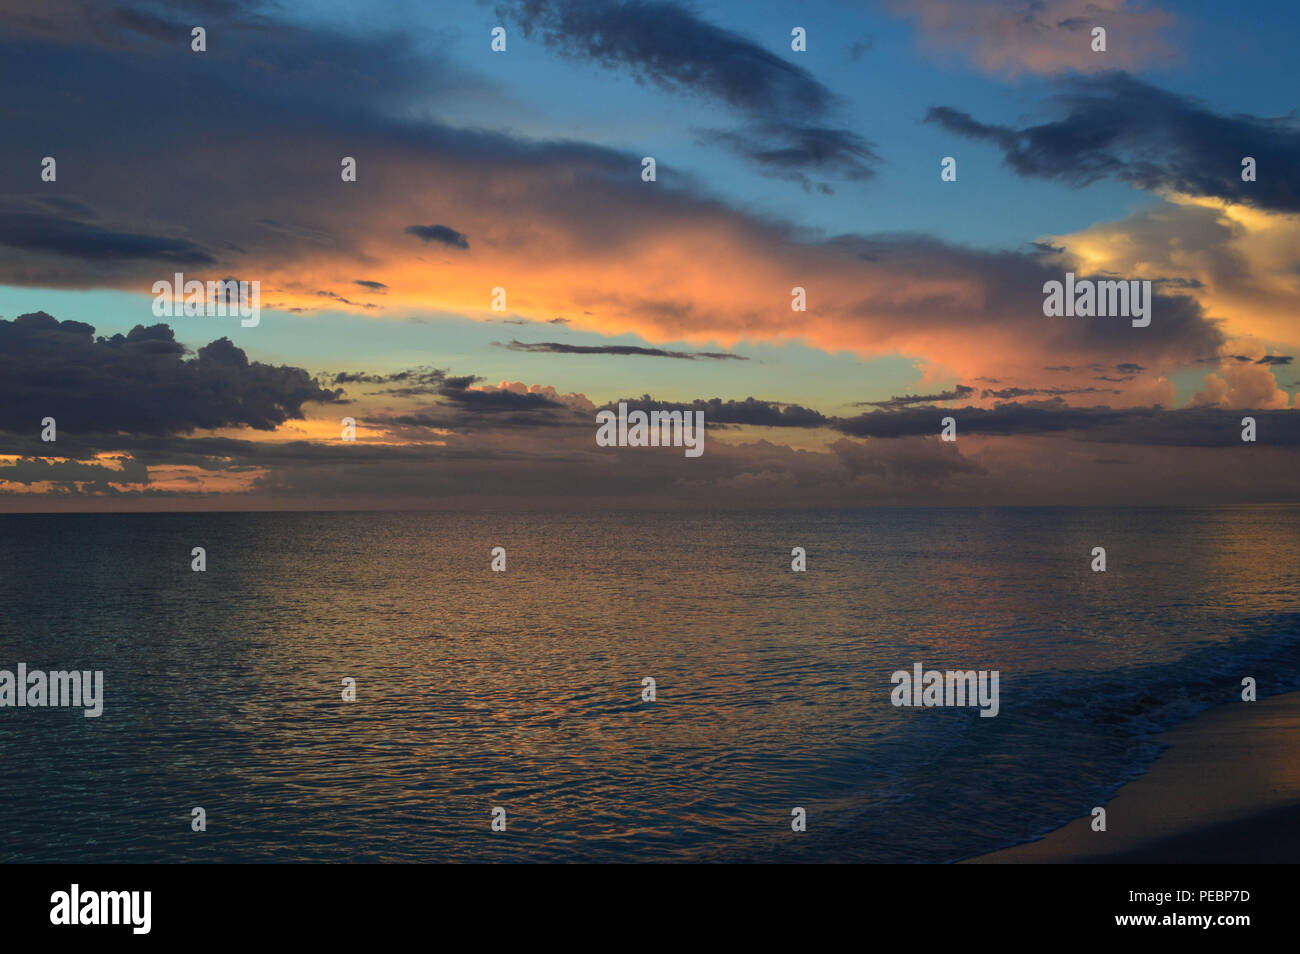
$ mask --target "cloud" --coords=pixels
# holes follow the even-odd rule
[[[244,29],[259,19],[247,9],[254,5],[233,0],[168,0],[169,11],[185,11],[178,19],[170,19],[159,12],[158,4],[140,3],[134,8],[124,3],[109,6],[90,0],[6,0],[4,26],[6,30],[30,35],[47,42],[68,43],[92,43],[116,50],[137,51],[182,43],[188,48],[194,17],[200,15],[207,24],[236,22]]]
[[[156,234],[159,210],[184,209],[186,223],[202,223],[202,246],[217,264],[185,273],[198,281],[231,273],[262,282],[264,308],[311,311],[334,301],[317,291],[355,286],[357,269],[388,289],[372,309],[442,311],[490,319],[488,290],[506,285],[512,320],[547,321],[564,314],[576,330],[733,349],[740,341],[788,342],[867,356],[901,354],[945,370],[951,380],[998,376],[1031,388],[1045,364],[1136,361],[1158,373],[1218,350],[1223,336],[1195,301],[1183,294],[1157,293],[1151,328],[1132,329],[1115,322],[1053,320],[1042,317],[1042,285],[1061,273],[1035,253],[985,252],[916,235],[823,235],[729,206],[683,182],[646,190],[636,174],[640,155],[569,141],[540,141],[440,124],[417,106],[435,99],[449,82],[398,38],[338,37],[290,27],[267,34],[253,29],[209,59],[167,48],[142,51],[31,49],[0,36],[0,81],[17,83],[37,69],[48,81],[27,85],[18,121],[25,136],[0,139],[0,177],[31,180],[29,155],[19,141],[49,141],[73,127],[96,142],[97,161],[79,168],[75,188],[50,182],[49,196],[94,195],[99,218],[120,232]],[[61,287],[111,287],[147,293],[151,283],[172,273],[152,261],[116,260],[99,272],[16,245],[0,259],[0,283]],[[452,246],[403,234],[414,220],[473,237],[474,254],[431,256]],[[358,181],[331,184],[330,201],[321,201],[322,156],[359,155]],[[241,122],[223,125],[223,150],[210,150],[212,115],[189,108],[194,103],[241,103]],[[140,127],[123,119],[142,114],[174,116],[168,127]],[[794,284],[807,288],[809,311],[794,313],[788,305]],[[796,91],[762,95],[819,101],[794,71]],[[103,79],[89,88],[78,79],[88,69]],[[199,241],[176,223],[177,241]],[[158,84],[159,73],[176,73],[175,82]]]
[[[171,162],[155,184],[158,205],[191,208],[223,271],[263,278],[264,288],[280,288],[285,306],[319,308],[321,287],[352,285],[361,260],[368,280],[389,287],[381,303],[483,314],[487,290],[509,275],[511,313],[544,322],[563,312],[582,330],[696,344],[801,340],[816,347],[913,356],[952,372],[952,378],[1003,377],[1025,388],[1039,387],[1043,364],[1063,358],[1113,367],[1123,357],[1157,373],[1217,350],[1222,336],[1200,307],[1186,295],[1158,295],[1152,328],[1131,331],[1112,323],[1043,319],[1040,287],[1060,272],[1031,255],[981,252],[917,236],[818,236],[738,211],[686,188],[643,190],[629,173],[637,157],[571,142],[537,142],[351,112],[348,104],[320,103],[293,81],[304,55],[292,30],[278,65],[290,78],[244,90],[236,71],[187,76],[188,94],[216,102],[249,94],[275,121],[234,128],[222,163],[204,165],[201,123],[191,130],[183,117],[167,137],[195,163]],[[140,145],[134,138],[109,136],[83,187],[106,202],[105,220],[147,227],[151,213],[128,185]],[[454,222],[475,238],[475,253],[434,270],[402,231],[417,215],[421,222]],[[311,154],[349,154],[365,143],[361,179],[322,204],[312,181],[302,137],[311,142]],[[145,81],[144,70],[128,57],[104,85],[145,109],[165,107],[168,93]],[[399,44],[396,66],[377,57],[371,65],[401,105],[416,83],[402,71]],[[122,268],[114,287],[147,288],[157,268]],[[33,262],[20,253],[0,263],[0,272],[29,281]],[[240,179],[241,188],[217,201],[203,184],[227,176]],[[797,282],[809,290],[809,312],[789,312],[790,287]],[[83,270],[67,268],[40,276],[51,284],[84,282]],[[274,189],[249,169],[265,161],[283,173]],[[91,103],[68,121],[89,122],[107,102]],[[346,69],[360,68],[362,47],[344,48]],[[249,230],[246,223],[259,217],[293,228]],[[498,215],[502,195],[510,198],[511,216]],[[744,282],[719,281],[719,275],[745,275]],[[51,101],[64,99],[56,81]],[[1084,382],[1054,381],[1063,388]]]
[[[659,401],[646,394],[639,398],[624,398],[606,405],[605,409],[616,410],[619,403],[625,403],[629,411],[699,411],[704,413],[706,424],[720,424],[802,428],[822,426],[829,422],[820,412],[794,404],[761,400],[749,396],[742,401],[714,398],[706,400],[698,399],[689,403]]]
[[[124,261],[153,261],[167,265],[186,264],[213,264],[216,260],[200,247],[186,240],[126,231],[115,231],[67,217],[23,210],[11,203],[0,202],[0,245],[23,249],[28,255],[66,260],[78,267],[96,268]]]
[[[426,226],[416,225],[408,226],[404,231],[408,234],[416,236],[426,242],[436,242],[454,248],[465,250],[470,248],[467,236],[447,226],[437,224]]]
[[[135,458],[123,457],[111,462],[49,459],[43,458],[20,458],[11,462],[0,461],[0,484],[8,483],[29,485],[36,484],[77,485],[85,492],[113,492],[113,485],[131,484],[146,485],[150,482],[148,468]]]
[[[934,402],[960,399],[972,395],[976,390],[972,387],[958,384],[954,389],[936,394],[924,395],[916,395],[894,396],[887,400],[867,402],[857,402],[856,406],[869,406],[884,409],[894,409],[919,404],[933,404]]]
[[[685,352],[626,345],[581,346],[556,342],[523,343],[515,340],[504,345],[494,341],[495,346],[505,348],[509,350],[536,353],[637,356],[660,357],[689,360],[707,359],[712,360],[735,360],[748,361],[747,357],[727,352]]]
[[[1056,239],[1065,250],[1061,267],[1129,278],[1176,277],[1207,314],[1213,316],[1226,337],[1269,342],[1273,346],[1300,347],[1300,328],[1294,318],[1300,302],[1300,281],[1296,269],[1296,250],[1300,245],[1300,214],[1261,210],[1216,199],[1171,194],[1163,200],[1140,208],[1123,219],[1099,223]],[[1263,359],[1267,350],[1258,344],[1251,352],[1251,360]],[[1215,348],[1209,361],[1218,362],[1221,349]],[[1163,288],[1171,292],[1175,286],[1167,283]]]
[[[301,418],[307,402],[332,402],[338,394],[320,388],[303,369],[252,362],[225,337],[211,342],[189,358],[168,325],[136,326],[129,334],[95,338],[93,326],[75,321],[59,321],[42,311],[0,321],[0,430],[15,434],[38,435],[43,417],[56,418],[60,452],[72,435],[129,433],[165,435],[232,426],[270,430],[292,418]]]
[[[1121,72],[1062,80],[1054,100],[1067,114],[1060,120],[1019,128],[978,122],[965,112],[947,107],[933,107],[925,118],[960,136],[992,143],[1002,149],[1006,164],[1021,176],[1054,179],[1080,186],[1109,176],[1143,189],[1214,198],[1275,211],[1300,212],[1300,180],[1287,172],[1300,166],[1300,125],[1294,117],[1264,118],[1241,114],[1226,116],[1216,114],[1187,97],[1161,89]],[[1242,157],[1254,157],[1258,165],[1257,181],[1242,182]]]
[[[1114,389],[1090,387],[1068,388],[1047,387],[1043,388],[1006,387],[997,389],[983,389],[980,394],[983,399],[993,398],[1002,400],[1033,396],[1044,396],[1057,397],[1066,395],[1085,394],[1120,394],[1120,390]],[[1118,381],[1129,380],[1125,378],[1118,379],[1103,378],[1103,380]]]
[[[439,395],[453,404],[483,412],[534,410],[557,408],[562,406],[559,401],[544,393],[511,390],[507,388],[475,388],[470,386],[477,378],[468,376],[447,379],[439,390]]]
[[[1232,363],[1223,365],[1219,375],[1212,372],[1204,377],[1201,389],[1192,396],[1190,403],[1193,407],[1217,407],[1250,410],[1266,408],[1274,409],[1291,407],[1291,395],[1280,387],[1268,365]]]
[[[770,121],[750,125],[739,131],[701,130],[697,135],[698,141],[720,145],[758,166],[760,171],[768,176],[798,182],[808,190],[816,189],[827,194],[834,192],[830,186],[813,179],[809,172],[855,181],[873,179],[879,158],[867,140],[847,130]]]
[[[874,35],[867,35],[861,39],[855,41],[848,46],[846,50],[846,56],[850,62],[859,62],[867,52],[870,52],[874,45]]]
[[[1070,71],[1149,68],[1172,59],[1172,51],[1167,39],[1175,17],[1163,11],[1142,9],[1127,0],[885,0],[884,8],[895,15],[913,18],[917,23],[923,47],[938,55],[957,50],[984,71],[1012,77],[1023,73],[1054,74]],[[1091,30],[1098,25],[1107,30],[1107,50],[1103,53],[1093,52]]]
[[[670,90],[698,93],[748,113],[824,113],[834,101],[833,94],[805,70],[772,53],[740,35],[710,23],[678,3],[661,0],[520,0],[498,4],[498,10],[519,20],[526,36],[538,35],[555,52],[572,59],[597,62],[607,67],[628,70],[641,81],[654,83]]]
[[[951,416],[957,421],[958,435],[1005,436],[1046,435],[1072,432],[1075,439],[1096,442],[1184,447],[1234,447],[1240,445],[1240,413],[1202,406],[1185,409],[1086,407],[1070,407],[1059,398],[1032,403],[1006,402],[991,408],[967,408],[935,407],[873,412],[832,422],[837,430],[855,437],[894,438],[938,434],[941,418]],[[1300,413],[1276,410],[1279,405],[1250,406],[1257,414],[1270,446],[1300,446]]]
[[[357,443],[339,441],[337,418],[323,407],[256,438],[250,424],[235,424],[235,435],[184,435],[164,426],[131,432],[69,432],[60,418],[59,461],[32,461],[48,451],[32,429],[8,443],[18,457],[0,461],[0,492],[11,510],[34,491],[47,509],[66,499],[94,508],[93,497],[108,500],[115,509],[132,506],[131,499],[211,502],[215,492],[241,506],[421,507],[430,503],[489,506],[511,500],[618,505],[766,506],[1021,502],[1060,499],[1109,502],[1156,499],[1214,499],[1282,499],[1294,490],[1295,451],[1300,448],[1300,414],[1289,410],[1256,410],[1260,437],[1247,478],[1237,459],[1241,412],[1219,408],[1071,408],[1059,400],[983,408],[903,407],[840,419],[800,405],[754,398],[667,402],[645,395],[625,402],[642,410],[702,410],[709,435],[703,459],[594,446],[594,404],[584,396],[517,381],[486,385],[480,375],[417,367],[397,372],[342,371],[331,375],[331,383],[360,389]],[[198,375],[243,369],[245,358],[223,339],[189,362],[165,325],[93,342],[91,327],[37,315],[0,326],[0,334],[45,337],[45,348],[89,347],[130,351],[131,374],[117,374],[109,420],[129,420],[120,409],[159,405],[158,389],[196,390],[193,382],[140,371],[142,362],[215,364]],[[798,431],[806,449],[736,438],[740,426]],[[58,389],[93,392],[64,367],[44,362]],[[950,414],[958,419],[959,443],[938,441],[939,418]],[[266,389],[246,380],[230,390],[244,396]],[[1232,361],[1232,367],[1267,374],[1267,366]],[[1092,451],[1100,443],[1126,446],[1122,454]],[[102,363],[79,354],[79,374]],[[39,349],[0,347],[29,359]],[[1131,464],[1114,477],[1106,460]],[[338,392],[316,388],[323,404]]]
[[[831,191],[825,183],[813,183],[810,172],[860,180],[872,177],[879,160],[868,141],[847,130],[831,128],[816,121],[828,116],[838,99],[808,72],[740,35],[708,22],[679,3],[657,0],[518,0],[497,4],[498,12],[519,21],[526,37],[538,36],[550,48],[564,57],[626,71],[642,83],[651,83],[670,91],[697,95],[724,104],[752,120],[741,132],[701,131],[700,139],[719,143],[755,163],[763,173]],[[786,120],[791,116],[806,117],[814,122]]]
[[[533,384],[529,385],[519,381],[512,382],[502,381],[495,385],[483,385],[484,390],[508,391],[520,395],[531,395],[543,398],[553,406],[562,406],[583,415],[589,415],[595,411],[595,405],[582,393],[560,393],[554,386]],[[583,417],[584,424],[590,417]]]
[[[352,307],[370,310],[376,310],[378,306],[368,303],[362,303],[354,302],[332,291],[326,290],[320,290],[316,292],[317,297],[327,298],[333,301]]]
[[[365,372],[337,372],[330,380],[335,384],[362,383],[381,383],[402,382],[414,379],[429,382],[440,382],[446,376],[444,371],[433,369],[407,370],[399,372],[380,374]]]

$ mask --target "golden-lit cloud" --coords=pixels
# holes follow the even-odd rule
[[[1250,337],[1300,350],[1300,324],[1295,318],[1300,301],[1300,215],[1252,208],[1215,199],[1170,193],[1160,202],[1121,220],[1101,223],[1077,232],[1052,238],[1085,270],[1134,277],[1169,279],[1183,283],[1183,292],[1200,300],[1209,316],[1222,321],[1225,333],[1234,337]]]

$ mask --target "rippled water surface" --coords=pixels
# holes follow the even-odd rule
[[[945,862],[1026,839],[1086,812],[1158,754],[1151,734],[1214,703],[1237,700],[1243,675],[1257,678],[1262,696],[1300,687],[1300,507],[1198,509],[984,509],[715,514],[458,514],[432,513],[0,515],[0,669],[103,669],[105,714],[89,720],[76,709],[0,709],[0,861],[836,860]],[[889,702],[891,672],[924,666],[1001,671],[1001,714],[982,720],[974,709],[896,709]],[[808,572],[790,572],[791,547],[808,549]],[[807,808],[808,832],[790,832],[791,807]],[[1093,546],[1107,548],[1108,572],[1089,571]],[[490,549],[507,548],[507,572],[490,572]],[[190,571],[191,547],[207,548],[207,572]],[[507,808],[507,832],[490,832],[490,810]],[[207,832],[190,831],[191,807],[207,810]],[[641,703],[643,677],[657,680],[658,701]],[[342,678],[356,678],[358,701],[341,701]]]

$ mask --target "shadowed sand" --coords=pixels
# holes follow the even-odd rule
[[[1106,804],[1107,832],[1091,831],[1091,814],[1076,820],[1036,841],[971,859],[964,863],[1245,863],[1300,861],[1300,693],[1292,693],[1253,703],[1233,703],[1216,708],[1159,737],[1172,746],[1159,757],[1148,773],[1125,786]]]

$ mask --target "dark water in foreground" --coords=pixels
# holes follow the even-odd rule
[[[1241,677],[1255,676],[1262,696],[1300,687],[1300,507],[1195,509],[994,509],[841,511],[749,514],[436,514],[0,515],[0,668],[104,669],[106,705],[98,720],[71,709],[0,708],[0,861],[856,860],[945,862],[1024,840],[1085,813],[1157,755],[1152,734],[1213,704],[1239,699]],[[1001,714],[981,719],[975,709],[898,709],[889,704],[890,673],[912,667],[1001,670]],[[507,547],[508,572],[489,572],[490,548]],[[808,572],[790,572],[790,547],[808,548]],[[807,808],[808,832],[790,832],[791,807]],[[1107,573],[1089,571],[1092,547],[1107,548]],[[190,571],[191,547],[207,548],[207,573]],[[658,702],[640,702],[642,677],[657,679]],[[490,810],[506,807],[508,831],[490,832]],[[208,831],[190,831],[191,807],[206,808]],[[341,701],[342,677],[357,679],[358,702]]]

